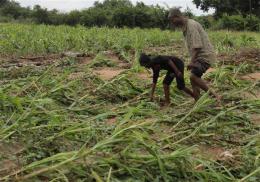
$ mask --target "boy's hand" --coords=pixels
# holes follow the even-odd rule
[[[180,71],[176,73],[178,75],[175,75],[179,78],[183,77],[183,75]]]

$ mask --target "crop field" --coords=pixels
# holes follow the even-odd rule
[[[156,92],[156,101],[150,103],[149,96],[152,73],[138,66],[138,58],[141,52],[165,55],[175,55],[184,59],[186,65],[190,60],[180,32],[164,31],[157,29],[130,29],[92,28],[60,26],[9,24],[0,24],[0,181],[47,181],[58,182],[62,181],[85,182],[94,181],[101,182],[138,181],[142,182],[155,181],[208,181],[213,182],[244,181],[255,182],[260,180],[260,34],[251,32],[211,31],[209,35],[216,49],[218,60],[216,67],[210,69],[204,76],[211,86],[223,97],[222,106],[217,106],[216,101],[205,93],[196,104],[193,99],[178,90],[174,82],[171,87],[171,96],[172,104],[166,108],[160,106],[164,97],[162,84],[163,74],[161,74]],[[185,79],[188,87],[191,88],[188,71],[185,71]]]

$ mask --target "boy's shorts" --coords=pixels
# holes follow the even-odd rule
[[[175,75],[174,73],[168,72],[165,78],[164,79],[163,84],[170,85],[174,79],[176,77],[177,87],[178,89],[183,90],[185,87],[185,82],[183,77],[180,78],[176,76]]]
[[[185,88],[185,82],[184,77],[180,77],[180,78],[175,75],[175,73],[173,72],[168,71],[164,79],[163,84],[170,85],[176,76],[177,88],[179,89],[182,90]],[[178,68],[181,73],[184,73],[184,64],[182,61],[180,64],[179,62]]]
[[[192,73],[197,76],[199,77],[203,77],[201,76],[210,68],[210,64],[206,62],[206,61],[202,59],[198,59],[194,64],[194,66],[191,70],[191,74]]]

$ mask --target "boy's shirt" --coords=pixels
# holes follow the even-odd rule
[[[158,78],[159,76],[160,70],[168,70],[167,75],[171,74],[175,74],[173,75],[176,76],[176,74],[172,68],[169,64],[168,62],[171,61],[174,63],[178,70],[182,73],[184,72],[184,64],[182,60],[176,57],[172,56],[157,56],[153,58],[152,59],[153,80],[153,83],[157,83]]]

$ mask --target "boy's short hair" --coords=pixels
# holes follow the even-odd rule
[[[139,61],[140,65],[145,67],[149,67],[151,63],[151,58],[147,55],[144,53],[143,52],[140,56]]]

